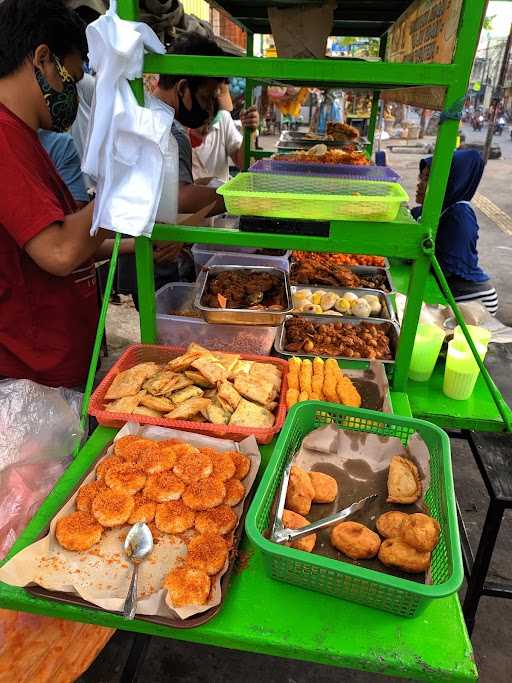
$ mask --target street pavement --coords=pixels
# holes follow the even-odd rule
[[[137,683],[163,683],[171,680],[180,683],[261,683],[307,683],[362,683],[397,680],[391,678],[276,658],[157,638],[153,638],[136,679]],[[502,159],[489,160],[475,203],[480,227],[479,253],[482,264],[495,283],[500,299],[498,316],[505,324],[512,325],[512,286],[510,278],[512,254],[512,144],[507,130],[502,137],[494,137],[502,147]],[[512,612],[510,601],[484,597],[481,601],[473,637],[473,645],[482,683],[509,683],[511,679],[512,655],[508,642],[512,627]],[[452,456],[457,497],[473,544],[478,542],[488,502],[486,491],[468,447],[456,439],[452,444]],[[126,632],[118,632],[88,671],[79,679],[81,683],[118,683],[134,635]],[[138,341],[137,314],[124,297],[123,305],[110,307],[108,322],[108,341],[114,358],[126,344]],[[512,582],[512,522],[510,514],[505,516],[490,570],[490,580]],[[387,151],[388,164],[401,173],[403,184],[413,200],[421,155]],[[467,141],[483,141],[485,133],[473,133],[470,127],[464,126]],[[260,142],[270,149],[273,142],[261,137]]]

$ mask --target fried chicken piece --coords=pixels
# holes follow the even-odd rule
[[[379,551],[381,541],[378,535],[369,529],[364,525],[357,522],[349,522],[351,521],[338,524],[331,529],[330,536],[331,544],[338,550],[352,559],[368,559],[376,556]]]
[[[203,533],[196,536],[189,542],[188,547],[187,564],[192,567],[204,571],[209,575],[214,575],[221,571],[227,561],[228,553],[228,546],[224,538],[218,534],[214,533]]]
[[[285,528],[294,529],[302,528],[309,525],[310,523],[306,518],[290,510],[283,510],[282,523]],[[285,544],[286,545],[305,552],[312,552],[316,543],[317,535],[313,533]]]
[[[164,583],[164,587],[168,592],[166,596],[166,603],[171,608],[177,608],[188,607],[194,605],[203,605],[207,603],[211,587],[211,580],[207,573],[189,566],[183,566],[172,570],[165,579]]]
[[[311,482],[308,472],[295,465],[292,465],[289,478],[285,504],[288,509],[299,514],[304,515],[308,514],[311,508],[311,504],[315,495],[315,491]]]
[[[335,478],[321,472],[311,471],[309,473],[309,477],[313,487],[314,491],[313,503],[330,503],[334,501],[338,494],[338,484]]]
[[[380,535],[385,538],[394,538],[398,537],[401,526],[404,521],[408,516],[408,514],[403,512],[394,510],[384,513],[377,518],[376,523],[377,530]]]
[[[420,552],[429,552],[433,551],[439,541],[440,531],[440,526],[437,520],[429,516],[422,513],[414,513],[407,516],[400,528],[398,534],[403,541],[415,549]]]
[[[408,573],[421,573],[426,571],[429,567],[431,556],[431,552],[421,552],[410,546],[399,538],[391,538],[383,541],[379,551],[378,558],[385,566],[396,567]]]
[[[411,460],[398,455],[392,457],[389,468],[388,479],[388,495],[387,502],[392,503],[397,503],[408,504],[416,502],[420,497],[422,492],[422,488],[417,467]]]
[[[89,514],[81,511],[77,511],[59,519],[56,524],[55,530],[56,538],[60,545],[67,550],[74,551],[83,551],[87,550],[97,543],[101,538],[103,530],[102,526]]]

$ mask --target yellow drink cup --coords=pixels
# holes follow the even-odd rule
[[[469,325],[465,325],[474,343],[483,344],[486,348],[491,338],[491,332],[485,328],[477,326]],[[467,343],[461,328],[460,326],[456,326],[454,330],[454,340],[458,341],[462,341]]]
[[[480,370],[466,341],[454,340],[449,343],[445,369],[443,388],[443,393],[448,397],[457,400],[465,400],[469,398],[473,392]],[[482,344],[475,342],[475,346],[482,360],[485,356],[487,348]]]
[[[419,324],[417,330],[408,375],[410,379],[420,382],[429,381],[435,366],[445,335],[444,331],[436,325],[430,324]]]

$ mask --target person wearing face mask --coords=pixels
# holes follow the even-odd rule
[[[66,132],[74,121],[78,105],[76,84],[83,76],[82,65],[88,51],[83,22],[59,0],[4,0],[0,4],[0,176],[3,182],[0,197],[0,377],[25,378],[50,386],[76,387],[83,383],[87,373],[98,317],[97,299],[93,258],[109,233],[101,229],[95,237],[90,237],[93,203],[78,211],[74,200],[38,139],[37,129]]]

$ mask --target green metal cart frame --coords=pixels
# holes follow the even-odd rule
[[[421,680],[452,681],[476,680],[477,672],[457,596],[435,600],[416,618],[405,619],[271,580],[264,573],[261,556],[243,539],[241,550],[247,553],[247,566],[235,573],[222,611],[211,622],[190,630],[158,626],[139,619],[128,621],[117,614],[40,599],[23,590],[0,583],[0,606],[8,608],[166,637]],[[439,276],[433,248],[459,122],[449,118],[441,124],[421,223],[407,222],[400,218],[390,223],[332,222],[329,237],[284,236],[198,227],[156,224],[152,238],[139,237],[135,242],[142,342],[156,342],[155,296],[152,240],[266,247],[283,247],[313,251],[332,251],[382,255],[411,261],[413,265],[395,264],[394,277],[408,298],[391,386],[391,399],[394,413],[426,418],[444,427],[501,431],[510,427],[510,412],[489,377],[480,378],[472,398],[465,402],[450,401],[442,395],[440,370],[427,385],[407,383],[408,368],[422,302],[453,301],[445,290],[441,292],[430,275],[432,266]],[[482,0],[464,0],[454,57],[451,64],[370,63],[346,60],[260,59],[252,56],[253,34],[270,32],[266,10],[274,0],[218,0],[217,5],[224,9],[248,32],[248,56],[244,58],[148,55],[145,60],[145,72],[215,76],[241,76],[247,79],[247,104],[255,82],[269,80],[365,88],[375,91],[369,130],[373,139],[379,90],[417,85],[446,87],[445,108],[452,111],[464,99],[486,2]],[[10,557],[38,538],[115,434],[115,430],[100,427],[94,432],[13,547]],[[383,35],[411,1],[407,0],[345,0],[335,12],[336,35]],[[138,19],[138,0],[117,0],[120,17],[132,20]],[[268,463],[273,444],[262,447],[262,467]],[[258,153],[250,150],[250,139],[246,137],[246,162]],[[278,5],[307,4],[306,0],[280,0]],[[135,92],[142,97],[142,81],[134,83]],[[108,304],[105,300],[99,327],[103,324]],[[120,238],[115,239],[114,265]],[[99,346],[92,356],[94,368]],[[106,298],[113,275],[111,267]]]

